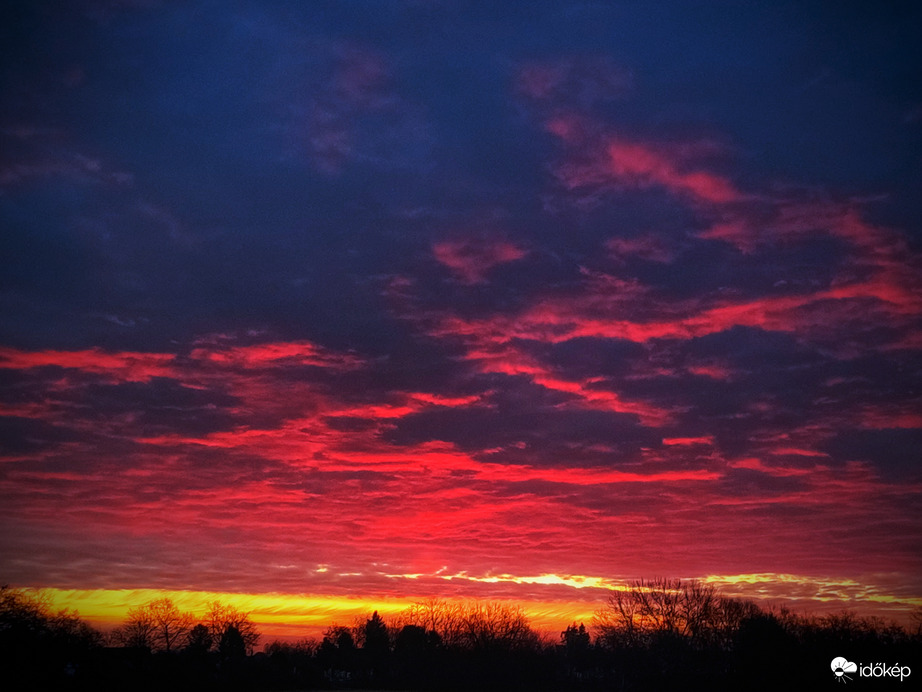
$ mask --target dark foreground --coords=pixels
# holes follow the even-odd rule
[[[636,582],[630,589],[614,591],[590,630],[574,623],[552,641],[532,631],[521,609],[501,604],[473,603],[462,606],[432,599],[412,608],[390,624],[376,614],[350,627],[330,626],[321,642],[307,640],[294,644],[274,642],[253,653],[259,636],[246,616],[214,604],[210,629],[178,615],[161,600],[132,611],[134,618],[107,638],[69,611],[52,612],[43,601],[18,590],[0,588],[0,690],[98,692],[134,690],[141,692],[221,691],[280,692],[299,690],[515,690],[571,692],[665,690],[824,690],[844,682],[854,689],[917,690],[922,676],[922,612],[913,628],[845,613],[818,618],[765,610],[750,602],[722,597],[711,588],[694,582],[656,580]],[[152,612],[172,615],[157,621],[146,618]]]

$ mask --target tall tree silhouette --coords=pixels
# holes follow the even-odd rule
[[[210,603],[205,616],[205,623],[209,630],[214,644],[218,646],[227,630],[232,626],[243,640],[247,655],[253,653],[260,637],[259,633],[248,612],[244,612],[231,605],[226,605],[217,600]]]
[[[367,677],[371,680],[380,680],[385,673],[390,652],[390,641],[388,628],[378,612],[374,611],[372,616],[366,622],[363,628],[363,657]]]
[[[218,649],[222,659],[227,660],[239,660],[246,656],[246,644],[239,630],[234,626],[230,625],[224,631],[219,642]]]
[[[377,611],[374,611],[371,617],[366,622],[364,629],[364,649],[377,655],[386,655],[389,651],[390,645],[388,629],[384,621],[380,616]]]
[[[358,652],[353,635],[348,627],[336,625],[332,625],[325,631],[323,639],[317,651],[317,659],[323,669],[328,680],[335,681],[343,681],[351,678],[357,666]]]
[[[209,629],[206,625],[199,623],[194,626],[190,631],[186,643],[186,650],[197,655],[202,655],[207,653],[212,648],[213,640]]]

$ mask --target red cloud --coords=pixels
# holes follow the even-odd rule
[[[903,237],[899,234],[866,222],[855,204],[836,202],[831,200],[815,201],[780,196],[775,198],[766,197],[749,206],[737,206],[725,211],[722,217],[706,230],[698,233],[697,237],[710,240],[722,240],[737,247],[742,252],[751,253],[762,247],[796,243],[812,236],[827,235],[844,240],[852,247],[867,250],[870,260],[905,260],[908,251]]]
[[[687,437],[663,438],[662,443],[667,446],[681,446],[704,445],[713,445],[715,441],[713,436],[701,436],[697,437]]]
[[[508,465],[498,465],[482,464],[484,472],[478,475],[496,481],[517,482],[535,480],[543,480],[556,483],[576,485],[593,486],[608,484],[635,483],[669,483],[695,481],[700,482],[718,480],[722,477],[720,473],[704,469],[684,471],[680,470],[645,473],[625,471],[576,468],[559,468],[541,469]]]
[[[808,329],[825,324],[846,324],[856,321],[886,323],[889,327],[912,332],[922,310],[922,261],[908,246],[902,234],[866,222],[853,204],[829,202],[795,202],[781,200],[760,205],[760,209],[749,212],[741,207],[728,219],[699,234],[700,238],[727,241],[746,253],[753,253],[765,244],[798,242],[810,236],[826,235],[844,242],[848,253],[840,268],[838,276],[828,288],[803,296],[798,304],[775,314],[796,329]]]
[[[622,262],[629,257],[635,257],[645,260],[663,263],[671,262],[675,256],[675,251],[667,245],[665,240],[653,234],[632,238],[622,238],[618,237],[609,239],[605,244],[614,259]]]
[[[705,364],[699,364],[689,365],[686,369],[688,373],[696,376],[705,377],[718,380],[731,380],[735,372],[730,368],[719,364],[711,363]]]
[[[861,428],[877,430],[898,429],[922,429],[922,413],[913,410],[909,407],[902,407],[895,405],[879,405],[862,407],[854,416],[853,424]]]
[[[219,346],[210,348],[202,347],[193,350],[189,355],[193,359],[223,365],[246,368],[255,368],[276,365],[310,365],[327,368],[346,370],[359,367],[363,364],[360,359],[352,355],[333,352],[310,342],[280,342],[259,344],[251,346],[223,348]]]
[[[455,273],[465,283],[472,284],[484,282],[487,274],[493,267],[520,259],[526,256],[526,251],[511,243],[505,241],[473,239],[443,241],[434,244],[432,250],[436,259]]]
[[[840,550],[846,539],[854,550],[855,533],[841,531],[877,511],[879,502],[897,496],[857,464],[841,469],[815,467],[809,472],[745,459],[728,466],[803,483],[804,488],[768,493],[752,473],[745,486],[734,487],[719,467],[669,468],[657,463],[616,469],[513,465],[480,461],[442,441],[406,446],[389,445],[372,430],[345,433],[326,427],[322,417],[336,409],[336,401],[325,400],[318,416],[288,421],[275,430],[247,431],[174,441],[173,448],[133,458],[132,474],[80,471],[16,476],[2,482],[4,496],[34,531],[48,531],[30,560],[42,566],[57,555],[57,541],[88,558],[72,574],[53,567],[60,580],[78,582],[95,563],[94,548],[102,544],[125,557],[122,574],[164,587],[176,583],[193,563],[200,583],[235,591],[242,582],[257,590],[363,594],[406,593],[407,584],[394,584],[391,575],[420,571],[475,575],[571,573],[573,563],[590,575],[630,575],[673,569],[688,575],[740,572],[740,555],[756,552],[779,571],[804,572],[816,567],[815,546],[819,540],[831,551]],[[247,458],[247,465],[222,464],[219,468],[195,460],[201,443],[220,442],[223,459]],[[495,597],[505,586],[476,583],[469,593]],[[18,551],[35,542],[32,534],[6,542]],[[684,459],[683,444],[656,452]],[[440,398],[412,392],[406,399],[418,402]],[[269,471],[254,478],[251,467],[254,459]],[[177,544],[173,533],[199,527]],[[171,512],[162,513],[162,497],[169,497]],[[777,534],[786,536],[782,551],[776,543]],[[142,557],[128,547],[144,544]],[[617,551],[606,550],[616,535]],[[81,490],[91,479],[92,493]]]
[[[480,400],[480,396],[475,395],[464,397],[455,397],[441,396],[433,393],[419,392],[415,392],[408,395],[410,399],[423,403],[443,407],[461,407],[473,404]]]
[[[806,338],[811,334],[826,335],[838,325],[847,325],[857,317],[869,319],[873,316],[866,305],[856,314],[856,301],[869,301],[877,312],[894,318],[913,317],[922,312],[922,299],[911,286],[901,285],[882,277],[866,281],[858,281],[810,293],[750,299],[690,299],[683,302],[659,302],[641,289],[633,290],[628,283],[616,282],[609,288],[596,281],[593,290],[582,295],[547,299],[515,315],[475,320],[447,317],[434,334],[446,337],[454,335],[484,343],[506,344],[516,339],[559,343],[582,337],[620,339],[643,343],[658,339],[684,340],[725,331],[737,326],[755,327],[769,331],[796,332]],[[630,289],[626,294],[613,289],[618,283]],[[675,315],[667,319],[661,317],[669,313]]]
[[[571,113],[555,113],[545,120],[544,128],[559,138],[567,147],[566,159],[556,169],[557,178],[569,191],[584,188],[600,190],[608,189],[661,187],[678,196],[697,203],[721,207],[749,199],[724,177],[695,165],[693,161],[715,148],[708,143],[689,143],[681,145],[668,145],[657,142],[637,141],[600,132],[601,126],[589,118]]]
[[[560,106],[567,72],[563,64],[523,70],[520,90],[539,102],[556,102],[556,109],[544,109],[544,127],[564,144],[563,160],[555,170],[564,187],[583,196],[573,202],[596,204],[608,190],[660,187],[718,217],[696,238],[728,242],[746,254],[780,244],[793,244],[823,234],[845,242],[848,252],[832,285],[795,295],[772,296],[737,301],[716,296],[654,304],[636,305],[631,309],[617,309],[610,296],[589,285],[583,297],[546,300],[515,317],[483,321],[472,329],[485,329],[508,337],[558,342],[583,336],[626,339],[644,344],[657,339],[689,339],[742,326],[797,333],[800,338],[824,338],[857,320],[904,331],[900,348],[915,343],[909,335],[922,311],[922,261],[909,248],[903,235],[864,221],[855,203],[842,203],[817,198],[816,193],[786,190],[761,196],[742,194],[730,180],[700,163],[716,149],[707,143],[669,144],[614,135],[574,101],[567,110]],[[631,257],[660,262],[674,261],[674,249],[653,235],[630,239],[616,238],[606,244],[614,260],[622,262]],[[840,341],[840,349],[851,354],[861,345]],[[460,332],[470,331],[463,325],[454,325]]]
[[[744,218],[732,218],[719,221],[706,230],[695,234],[698,238],[706,240],[717,240],[726,242],[735,246],[741,251],[748,254],[754,251],[758,242],[765,242],[765,235],[760,236],[754,233]]]
[[[794,447],[778,447],[771,450],[772,454],[780,456],[795,456],[814,457],[826,459],[830,458],[827,453],[814,450]]]
[[[494,329],[484,324],[484,329],[464,332],[470,339],[470,348],[465,358],[476,364],[478,371],[485,373],[498,373],[514,376],[525,376],[536,385],[573,396],[575,405],[584,408],[636,415],[645,425],[657,427],[665,424],[671,420],[671,412],[648,403],[628,400],[617,393],[600,387],[600,381],[591,379],[573,380],[556,373],[549,367],[542,364],[536,359],[525,354],[500,337],[493,340]]]
[[[174,434],[136,438],[142,444],[180,448],[190,446],[243,451],[305,468],[319,467],[325,470],[357,471],[361,470],[388,471],[417,468],[419,463],[432,464],[439,468],[470,469],[476,465],[469,457],[442,443],[434,443],[413,448],[394,448],[379,439],[379,434],[396,420],[435,407],[464,407],[477,403],[479,396],[447,397],[425,392],[393,393],[385,400],[359,404],[341,402],[333,392],[323,392],[303,386],[296,391],[286,385],[291,398],[286,398],[279,413],[284,419],[274,427],[257,428],[243,427],[232,430],[224,430],[197,437]],[[254,382],[247,378],[235,377],[228,384],[229,388],[253,407],[265,413],[278,397],[278,383],[272,380]],[[336,428],[336,420],[359,419],[368,422],[356,430],[344,431]]]
[[[768,466],[761,459],[749,457],[728,462],[728,467],[757,471],[768,475],[780,477],[805,476],[815,473],[815,468],[811,467],[792,467],[775,464]]]
[[[169,354],[130,352],[106,352],[99,349],[93,349],[78,351],[45,351],[31,352],[8,348],[0,348],[0,368],[15,369],[19,370],[52,366],[62,368],[79,370],[90,373],[103,375],[116,381],[145,382],[154,377],[175,377],[175,355]]]
[[[566,144],[572,146],[586,139],[591,127],[585,120],[571,114],[554,116],[546,122],[544,126],[546,131],[554,135],[560,139]]]
[[[45,367],[71,369],[102,376],[106,379],[125,382],[146,382],[155,377],[182,379],[187,375],[198,378],[201,373],[192,369],[189,363],[173,354],[134,352],[108,352],[98,349],[75,351],[26,351],[10,348],[0,348],[0,368],[21,370]],[[338,370],[348,370],[360,367],[364,362],[350,354],[337,353],[308,342],[274,342],[242,347],[228,346],[221,344],[193,349],[188,357],[193,361],[206,362],[232,370],[291,365],[309,365]]]
[[[739,200],[742,196],[729,181],[712,173],[704,171],[684,171],[679,161],[663,152],[647,144],[618,141],[609,144],[607,148],[609,171],[619,183],[640,187],[661,186],[674,192],[689,195],[699,201],[722,204]]]

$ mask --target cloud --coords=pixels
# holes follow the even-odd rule
[[[714,440],[713,436],[702,436],[700,437],[663,438],[663,444],[668,446],[683,445],[713,445],[715,440]]]
[[[275,342],[245,346],[223,347],[219,344],[215,346],[201,346],[192,350],[188,356],[192,359],[220,365],[246,369],[273,366],[308,365],[327,368],[348,370],[363,366],[362,360],[349,354],[339,354],[309,342]]]
[[[608,240],[605,245],[613,258],[620,262],[625,262],[633,258],[660,263],[668,263],[674,260],[676,255],[676,249],[669,246],[665,239],[651,233],[644,236],[629,238],[615,237]]]
[[[365,165],[392,170],[424,164],[428,148],[428,127],[420,110],[398,93],[395,83],[393,62],[384,52],[359,43],[319,41],[321,48],[314,57],[314,66],[323,78],[319,80],[317,74],[304,74],[303,92],[294,96],[298,106],[294,110],[297,121],[291,125],[294,138],[301,143],[308,159],[318,171],[328,176],[340,176],[348,166]]]
[[[660,299],[642,286],[612,277],[604,281],[592,281],[583,295],[550,298],[524,309],[517,315],[480,319],[447,318],[437,333],[458,336],[493,335],[499,344],[515,339],[525,339],[555,343],[581,338],[623,339],[639,343],[661,340],[686,340],[727,331],[737,327],[754,327],[767,331],[790,332],[803,339],[822,338],[832,330],[850,328],[856,319],[874,323],[886,316],[902,327],[919,312],[918,299],[914,291],[885,279],[859,280],[814,291],[754,298],[713,296],[689,299],[679,302]]]
[[[143,382],[155,377],[170,377],[175,373],[174,364],[175,356],[171,354],[128,352],[109,353],[99,349],[94,349],[79,351],[42,351],[32,352],[3,347],[0,351],[0,368],[19,370],[49,367],[78,370],[102,376],[106,379],[118,380],[130,382]]]
[[[577,58],[569,57],[556,60],[536,61],[523,65],[518,71],[515,90],[538,107],[558,107],[563,104],[573,108],[587,109],[601,102],[623,98],[632,88],[633,77],[630,71],[616,64],[606,56]]]
[[[43,30],[12,50],[12,104],[0,135],[10,150],[0,168],[0,209],[10,228],[0,289],[6,337],[0,348],[0,543],[9,582],[79,587],[207,589],[393,597],[410,593],[562,599],[637,576],[724,576],[727,587],[768,598],[793,593],[800,605],[918,598],[919,403],[920,266],[910,181],[893,177],[907,134],[888,124],[860,157],[838,124],[806,125],[786,74],[772,79],[758,42],[713,73],[713,50],[670,40],[668,23],[630,37],[599,7],[535,12],[524,32],[467,11],[448,16],[402,5],[357,14],[344,6],[231,9],[193,36],[180,30],[199,9],[195,3],[60,27],[40,12],[23,15]],[[905,110],[858,98],[838,105],[863,123]],[[593,36],[621,36],[616,55],[593,54]],[[82,70],[68,90],[59,79],[76,65]],[[777,108],[750,109],[769,94]],[[758,98],[747,80],[760,73]]]
[[[4,142],[5,155],[0,163],[0,189],[6,194],[26,186],[39,186],[55,179],[67,180],[89,186],[100,185],[115,189],[133,186],[134,177],[131,172],[120,170],[110,162],[75,148],[68,140],[66,133],[59,129],[24,123],[0,128],[0,141]]]
[[[357,142],[356,122],[362,113],[386,111],[394,107],[395,102],[389,86],[390,74],[382,55],[353,46],[340,46],[335,52],[336,61],[330,82],[312,102],[308,118],[308,147],[313,160],[320,169],[328,173],[335,173],[341,170],[345,163],[356,154]]]
[[[687,195],[697,201],[719,204],[734,202],[742,198],[741,193],[735,189],[731,182],[720,176],[704,170],[684,170],[677,157],[645,143],[614,141],[607,145],[608,171],[616,184],[640,187],[661,186],[678,194]],[[572,187],[579,187],[581,183],[578,177],[566,179],[566,183]]]
[[[709,170],[702,164],[722,150],[707,140],[672,143],[639,138],[611,131],[591,115],[565,111],[552,114],[543,122],[543,128],[559,140],[563,148],[561,161],[553,168],[556,179],[568,194],[598,196],[619,191],[661,189],[687,202],[717,208],[726,208],[734,204],[755,201],[752,195],[744,194],[725,176]]]
[[[432,249],[433,254],[437,261],[451,270],[463,283],[474,284],[485,282],[488,274],[494,267],[521,259],[527,255],[526,251],[514,244],[506,241],[477,238],[469,238],[457,240],[446,240],[434,243]]]

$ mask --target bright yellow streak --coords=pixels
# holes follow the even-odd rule
[[[383,597],[352,598],[337,596],[284,594],[280,593],[251,594],[199,591],[183,591],[144,589],[126,590],[66,590],[50,588],[40,590],[49,597],[54,608],[66,608],[76,610],[82,618],[105,630],[124,622],[130,609],[160,598],[170,598],[180,610],[203,616],[209,604],[216,600],[247,613],[263,635],[261,643],[265,644],[277,638],[317,637],[331,624],[351,625],[358,620],[368,618],[375,609],[386,619],[392,619],[424,597],[405,598]],[[596,606],[582,601],[523,601],[517,599],[509,603],[522,607],[534,628],[556,634],[574,621],[589,624]],[[464,601],[470,599],[445,599]]]
[[[407,599],[383,598],[368,599],[315,595],[298,595],[275,593],[258,594],[144,589],[126,590],[77,590],[43,589],[56,608],[75,609],[87,621],[104,626],[116,625],[125,620],[129,609],[159,598],[170,598],[179,609],[202,617],[210,603],[216,600],[250,614],[250,619],[265,631],[278,629],[279,624],[284,630],[322,629],[335,622],[350,624],[355,617],[370,615],[373,610],[378,610],[383,616],[396,614],[412,605],[414,601]]]
[[[701,580],[707,583],[732,584],[743,583],[747,584],[766,583],[793,583],[797,584],[810,583],[831,583],[842,586],[858,586],[858,582],[852,579],[839,579],[832,581],[799,575],[780,573],[753,573],[751,574],[727,575],[710,575]]]
[[[66,590],[49,588],[40,590],[49,597],[53,607],[77,610],[82,618],[102,629],[108,629],[126,621],[128,610],[159,598],[171,598],[180,609],[202,617],[212,601],[218,601],[248,613],[263,635],[261,642],[320,635],[331,624],[351,625],[363,620],[376,610],[387,620],[394,622],[402,611],[434,594],[426,593],[403,597],[385,596],[350,597],[326,595],[271,593],[239,593],[143,589],[103,590]],[[788,574],[759,573],[749,574],[704,576],[699,579],[718,588],[723,595],[763,600],[810,602],[819,610],[828,611],[833,605],[895,616],[905,615],[915,608],[922,607],[922,597],[897,595],[880,586],[865,584],[846,578],[822,578]],[[605,606],[606,591],[629,589],[629,582],[594,576],[545,574],[534,576],[499,575],[477,576],[461,572],[453,575],[437,574],[380,575],[395,580],[415,580],[421,577],[484,583],[508,583],[543,586],[560,586],[575,589],[573,598],[536,600],[496,599],[523,608],[533,627],[554,638],[570,623],[591,623],[594,613]],[[472,599],[447,598],[448,601],[468,601]],[[491,599],[485,593],[481,599]]]
[[[457,579],[487,583],[509,582],[523,584],[562,585],[578,589],[587,588],[612,589],[624,589],[624,583],[600,577],[577,575],[570,575],[562,576],[554,574],[545,574],[537,576],[518,576],[506,574],[483,577],[475,577],[462,572],[454,575],[440,575],[440,578],[447,580]]]
[[[801,598],[825,603],[837,601],[860,602],[867,602],[880,604],[922,607],[922,598],[915,596],[898,596],[887,592],[885,588],[871,584],[863,584],[853,579],[843,578],[818,577],[780,573],[754,573],[734,575],[712,575],[704,577],[700,581],[712,584],[728,595],[745,595],[751,597],[784,599]]]

